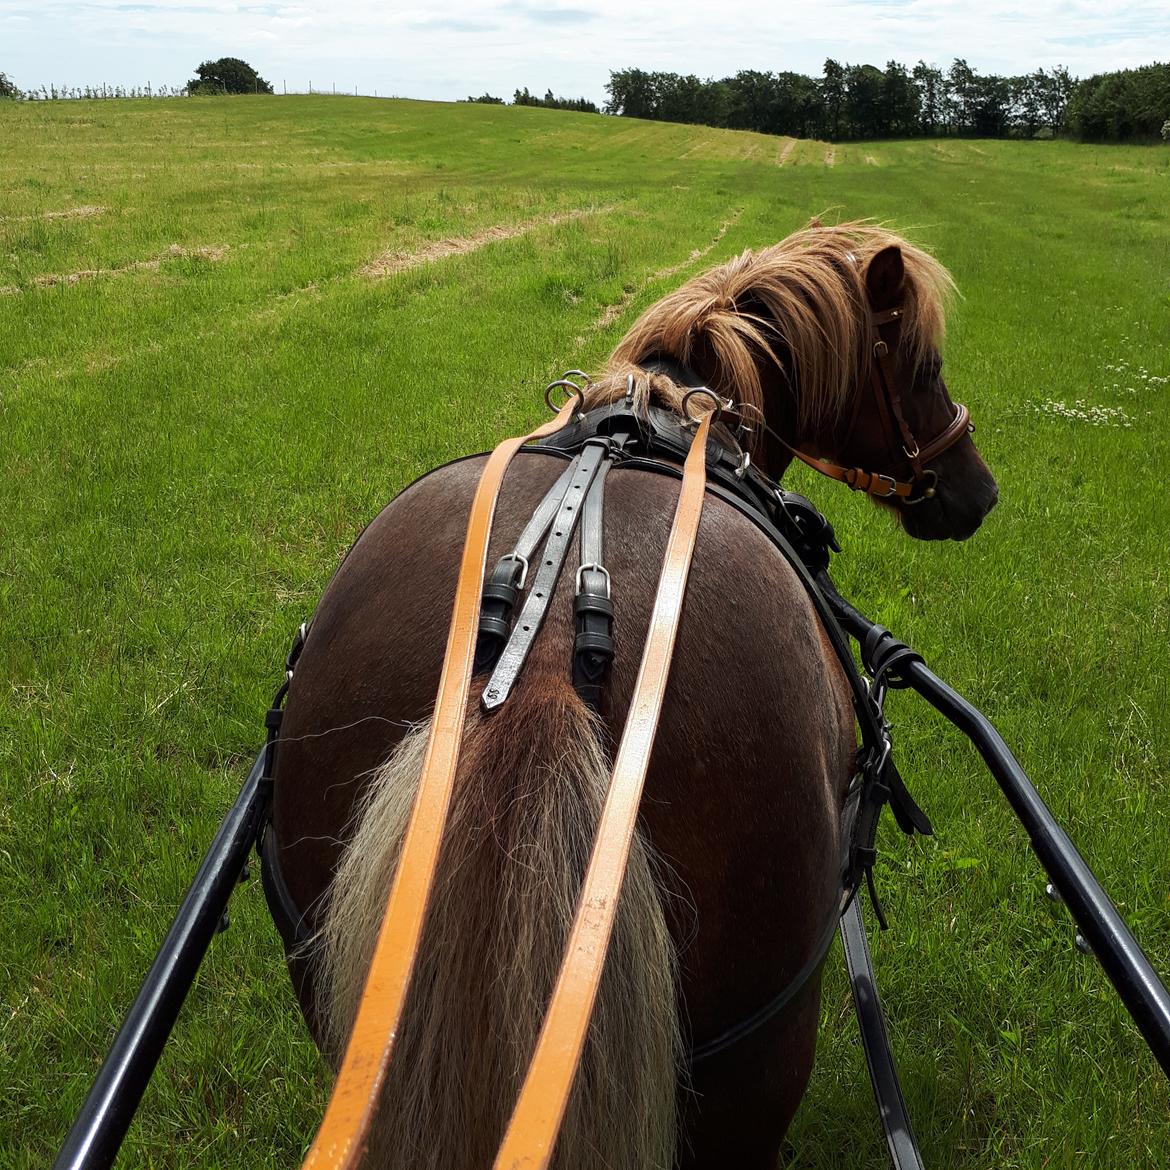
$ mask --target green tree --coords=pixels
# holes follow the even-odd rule
[[[841,64],[830,58],[825,61],[820,86],[823,108],[825,132],[833,139],[838,139],[841,135],[842,118],[846,97],[846,83],[845,70]]]
[[[844,68],[845,89],[843,128],[846,136],[852,138],[872,138],[888,134],[883,98],[884,78],[880,70],[871,65],[849,65]]]
[[[920,107],[919,94],[911,75],[905,66],[891,60],[887,62],[884,78],[882,101],[884,108],[885,133],[896,137],[911,136],[919,133],[920,121]]]
[[[197,77],[187,84],[187,91],[191,94],[229,94],[274,93],[271,84],[264,79],[246,62],[238,58],[226,57],[213,61],[205,61],[196,69]]]
[[[21,97],[21,92],[17,86],[4,73],[0,72],[0,98],[17,99]]]
[[[919,111],[918,129],[921,133],[932,136],[939,132],[945,123],[945,108],[947,92],[947,82],[941,70],[920,60],[913,68],[912,73],[913,82],[917,92]]]
[[[651,75],[643,70],[632,68],[627,70],[612,71],[606,89],[609,96],[605,106],[606,113],[646,119],[653,119],[659,116],[655,108],[653,87]]]

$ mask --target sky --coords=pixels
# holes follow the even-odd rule
[[[243,57],[280,91],[312,88],[448,101],[489,92],[509,99],[517,87],[603,102],[609,71],[632,66],[719,78],[743,69],[792,70],[819,76],[824,58],[883,66],[891,58],[910,66],[919,59],[944,66],[959,56],[980,72],[1019,73],[1063,63],[1077,76],[1170,59],[1170,3],[1166,0],[1033,0],[1025,6],[996,0],[805,0],[801,3],[673,0],[487,0],[463,5],[437,0],[425,8],[386,0],[297,0],[289,3],[234,0],[0,0],[0,69],[25,90],[46,84],[183,85],[201,61],[226,56]]]

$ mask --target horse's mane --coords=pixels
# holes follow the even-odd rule
[[[949,274],[935,258],[879,225],[864,220],[825,227],[816,220],[775,245],[754,252],[750,249],[686,283],[647,309],[613,351],[602,378],[589,388],[589,403],[611,402],[626,394],[628,374],[635,373],[636,397],[679,409],[683,390],[666,376],[647,376],[639,366],[657,355],[690,364],[698,351],[713,367],[708,382],[721,396],[765,410],[757,358],[762,356],[790,373],[801,424],[815,428],[835,420],[868,370],[871,352],[866,331],[864,273],[870,259],[887,245],[899,245],[904,258],[907,291],[901,343],[917,365],[943,340],[945,306],[954,286]],[[693,414],[704,408],[702,398],[693,400]]]

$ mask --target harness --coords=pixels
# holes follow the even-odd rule
[[[482,591],[473,668],[476,674],[490,673],[480,701],[486,713],[505,705],[537,636],[575,536],[579,536],[574,605],[576,632],[567,667],[584,702],[597,708],[615,651],[611,628],[621,592],[605,565],[603,544],[604,484],[612,469],[633,469],[683,479],[682,464],[696,439],[695,424],[653,403],[640,413],[633,408],[632,381],[626,400],[571,415],[565,426],[524,448],[525,455],[562,460],[565,466],[520,533],[487,577]],[[814,578],[828,567],[831,553],[839,550],[831,525],[806,497],[783,489],[749,461],[740,442],[749,425],[742,419],[735,431],[720,421],[725,405],[675,363],[655,362],[646,367],[676,377],[695,394],[715,398],[714,422],[705,440],[706,492],[737,510],[770,540],[803,584],[848,682],[861,738],[856,773],[846,792],[842,823],[840,897],[799,971],[778,994],[726,1031],[693,1044],[688,1057],[692,1067],[730,1049],[770,1021],[793,1000],[822,965],[840,924],[850,956],[865,942],[855,895],[864,878],[882,929],[886,926],[873,880],[876,835],[881,812],[888,802],[903,832],[931,834],[931,823],[908,791],[892,759],[889,727],[882,710],[886,689],[883,675],[868,685],[855,661],[847,638]],[[310,932],[286,889],[270,832],[261,843],[263,883],[272,914],[287,942],[306,942]],[[287,680],[269,716],[270,754],[275,748]],[[307,630],[303,626],[289,661],[289,679]],[[562,384],[580,399],[579,387],[563,379]],[[857,915],[854,931],[845,934],[852,915]]]

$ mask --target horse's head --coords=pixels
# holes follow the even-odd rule
[[[855,478],[851,486],[867,491],[876,502],[892,510],[910,536],[921,539],[965,539],[974,533],[998,499],[996,481],[974,444],[968,411],[952,401],[942,376],[942,363],[935,337],[919,332],[907,337],[908,300],[923,291],[909,289],[902,246],[890,243],[872,256],[864,268],[866,334],[852,402],[822,438],[822,452]]]
[[[934,258],[881,227],[865,222],[825,227],[817,221],[774,246],[741,255],[701,275],[649,308],[615,349],[610,372],[632,368],[654,355],[684,362],[718,394],[763,416],[765,427],[753,427],[751,456],[776,479],[794,456],[871,497],[894,512],[909,535],[922,539],[964,539],[974,532],[998,499],[995,481],[973,444],[967,411],[952,402],[942,379],[939,350],[950,277]],[[667,405],[678,406],[669,386],[651,388]],[[624,376],[610,388],[615,395],[624,391]]]

